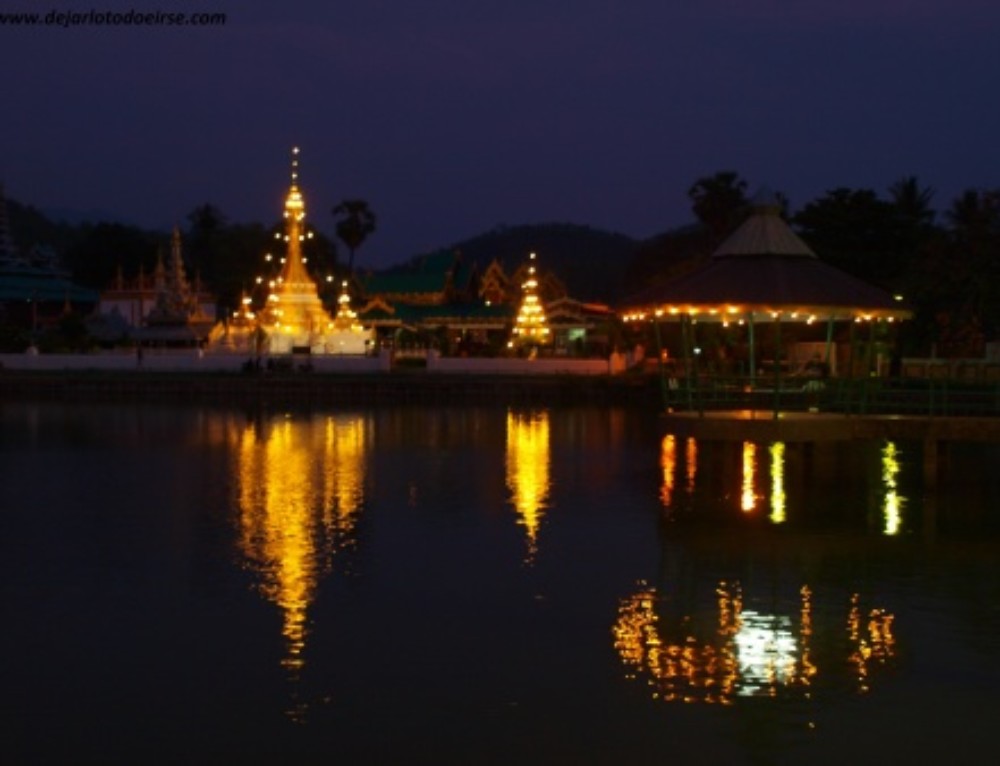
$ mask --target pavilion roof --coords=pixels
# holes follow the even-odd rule
[[[97,291],[78,285],[63,277],[29,267],[9,270],[0,274],[0,301],[32,300],[53,302],[96,303],[99,296]]]
[[[795,314],[804,317],[845,319],[859,317],[904,319],[912,313],[886,291],[823,262],[780,216],[780,208],[769,198],[757,197],[752,215],[712,254],[707,264],[676,279],[641,290],[624,302],[624,313],[662,312],[670,314],[737,315],[752,313],[766,316]]]

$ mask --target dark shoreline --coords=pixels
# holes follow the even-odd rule
[[[453,375],[413,371],[371,374],[324,374],[309,372],[242,374],[220,373],[55,371],[49,372],[0,370],[0,397],[4,401],[37,400],[71,402],[121,402],[303,405],[446,404],[517,405],[546,406],[586,404],[590,405],[639,406],[657,412],[661,405],[659,388],[653,375],[586,376],[554,375],[507,376],[503,375]]]

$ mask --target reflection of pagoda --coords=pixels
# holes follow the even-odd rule
[[[260,578],[261,593],[282,610],[286,654],[282,661],[292,683],[297,683],[305,664],[306,640],[309,632],[308,607],[314,601],[321,577],[330,571],[335,553],[355,545],[355,528],[363,499],[368,429],[363,418],[330,418],[306,421],[285,420],[260,429],[250,425],[233,436],[241,551]],[[305,714],[305,703],[298,702],[289,713],[296,718]]]
[[[507,418],[507,442],[506,481],[511,494],[511,501],[519,517],[518,522],[525,528],[528,548],[527,563],[531,563],[537,551],[537,538],[547,503],[550,488],[549,467],[549,426],[548,413],[543,411],[535,414],[521,415],[509,412]]]
[[[268,349],[274,353],[285,353],[300,349],[320,354],[329,353],[365,353],[367,335],[357,323],[344,328],[337,327],[323,305],[318,293],[316,284],[307,271],[301,245],[305,238],[305,206],[303,197],[298,187],[298,147],[293,150],[291,185],[284,204],[286,254],[280,275],[273,282],[266,304],[260,313],[259,325],[267,335]]]

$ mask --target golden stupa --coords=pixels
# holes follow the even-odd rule
[[[346,288],[339,297],[340,308],[337,319],[332,318],[323,305],[318,293],[316,284],[307,271],[302,252],[302,245],[305,240],[305,203],[298,185],[298,162],[299,148],[293,148],[291,183],[284,205],[286,254],[280,274],[272,283],[265,305],[260,313],[259,326],[266,336],[266,349],[273,354],[307,350],[314,354],[363,354],[368,350],[371,334],[355,322],[345,324],[343,314],[350,311]]]

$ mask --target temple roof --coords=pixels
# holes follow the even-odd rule
[[[0,275],[0,301],[21,300],[36,300],[42,302],[96,303],[99,296],[97,291],[77,285],[65,278],[34,269],[26,268],[25,269],[5,271]]]
[[[449,286],[462,290],[471,277],[471,270],[458,253],[451,250],[443,250],[421,257],[405,270],[395,270],[390,272],[369,274],[359,277],[359,282],[365,294],[370,296],[383,295],[423,295],[444,293]]]

